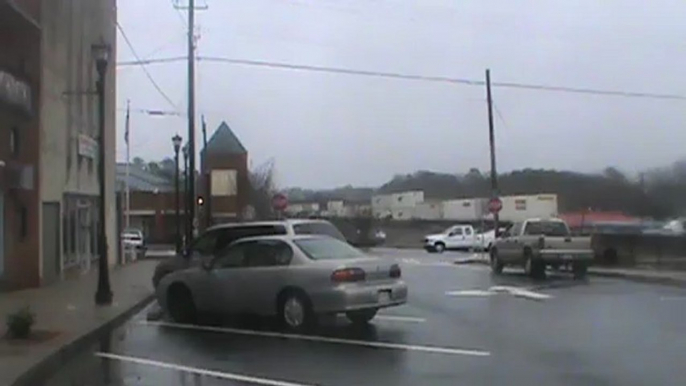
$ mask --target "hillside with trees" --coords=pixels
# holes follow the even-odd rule
[[[645,217],[663,218],[686,215],[686,159],[670,166],[645,171],[637,178],[630,178],[616,168],[608,167],[602,173],[590,174],[576,172],[539,169],[526,169],[500,174],[498,180],[501,195],[553,193],[558,195],[559,208],[561,212],[584,210],[620,211],[627,214]],[[298,188],[284,189],[291,202],[314,201],[324,203],[329,200],[340,199],[355,202],[369,202],[373,194],[384,194],[414,190],[423,190],[427,199],[445,200],[457,198],[486,197],[490,195],[490,174],[473,168],[464,174],[452,174],[421,171],[404,175],[397,175],[379,188],[345,186],[327,190],[314,190]],[[252,188],[251,197],[252,205],[260,208],[260,218],[269,214],[271,194],[278,188],[273,186],[273,163],[269,162],[251,171],[250,177]],[[174,163],[170,158],[159,162],[148,162],[136,157],[133,163],[158,175],[173,180]]]
[[[669,217],[686,213],[686,161],[680,161],[669,167],[643,172],[639,178],[631,179],[615,168],[610,167],[597,174],[587,174],[575,172],[538,169],[526,169],[500,174],[498,178],[500,195],[534,194],[539,193],[554,193],[558,195],[561,212],[589,209],[608,211],[620,211],[633,215],[660,218]],[[457,175],[422,171],[407,175],[397,176],[379,188],[378,193],[391,193],[412,190],[423,190],[427,199],[444,199],[478,197],[488,197],[490,193],[490,179],[488,173],[482,173],[477,169],[471,169],[467,174]]]

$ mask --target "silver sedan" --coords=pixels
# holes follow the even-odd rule
[[[156,295],[161,306],[178,322],[192,323],[198,313],[229,314],[247,313],[268,316],[276,316],[289,328],[299,330],[312,325],[320,314],[345,313],[352,322],[362,324],[369,322],[379,309],[403,304],[407,301],[408,289],[401,277],[400,267],[392,261],[370,257],[346,243],[326,236],[263,236],[238,240],[216,255],[208,264],[172,273],[164,277],[157,288]]]

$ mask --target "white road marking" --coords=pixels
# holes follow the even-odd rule
[[[686,301],[686,296],[664,296],[660,297],[661,302],[662,301]]]
[[[446,295],[451,296],[490,296],[494,294],[495,293],[485,290],[462,290],[460,291],[449,291],[445,293]]]
[[[454,264],[450,262],[444,261],[422,261],[418,259],[410,258],[403,258],[398,260],[401,264],[405,264],[410,265],[414,267],[416,266],[437,267],[441,267],[454,266]]]
[[[310,386],[311,384],[298,383],[250,376],[232,373],[220,372],[220,371],[197,368],[181,365],[136,357],[120,355],[109,353],[99,352],[94,355],[103,358],[145,365],[191,373],[229,380],[254,384],[272,386]]]
[[[405,322],[418,323],[422,323],[426,322],[426,319],[424,318],[406,316],[394,315],[377,315],[373,320],[392,321]]]
[[[401,344],[386,342],[377,342],[357,340],[345,339],[331,337],[302,335],[296,334],[262,331],[246,330],[233,328],[221,327],[202,326],[164,322],[153,322],[141,321],[139,324],[190,330],[214,332],[254,336],[302,340],[318,342],[341,344],[376,348],[391,349],[455,355],[490,356],[490,352],[481,350],[465,349],[443,347]]]
[[[472,290],[450,291],[444,293],[448,296],[490,296],[498,294],[510,294],[514,296],[534,300],[546,300],[552,298],[552,296],[547,294],[534,292],[523,288],[507,286],[494,286],[486,290]]]

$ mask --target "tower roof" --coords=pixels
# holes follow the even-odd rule
[[[246,154],[247,151],[235,134],[230,128],[227,123],[223,121],[208,141],[207,146],[202,151],[203,154],[219,155],[231,155]]]

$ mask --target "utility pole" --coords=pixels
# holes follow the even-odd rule
[[[188,9],[188,114],[188,157],[189,163],[187,176],[190,180],[188,182],[188,190],[186,198],[187,222],[186,236],[188,244],[193,240],[196,215],[195,157],[196,153],[195,140],[195,37],[195,11],[199,9],[206,9],[209,7],[205,6],[196,8],[195,0],[189,0],[188,7],[174,6],[178,9]]]
[[[206,170],[205,177],[205,190],[206,194],[205,201],[205,227],[208,228],[212,225],[212,205],[211,182],[211,170]],[[202,123],[203,149],[207,150],[207,133],[206,122],[203,114],[201,118]],[[207,163],[205,159],[204,164],[207,167]],[[206,157],[207,155],[206,151],[205,153]]]
[[[490,171],[491,189],[491,199],[499,197],[497,178],[495,147],[494,124],[490,74],[490,69],[486,69],[486,78],[487,98],[488,112],[489,134],[490,158],[490,165],[491,173]],[[499,235],[499,213],[493,213],[494,219],[495,235],[496,239]]]
[[[129,182],[130,178],[130,143],[129,145],[130,137],[130,102],[131,101],[127,100],[127,105],[125,127],[126,158],[126,167],[125,171],[126,175],[125,194],[125,229],[130,229],[130,186]]]
[[[189,213],[188,222],[188,232],[187,239],[189,243],[193,240],[194,235],[195,217],[196,219],[195,211],[196,207],[195,200],[195,157],[196,153],[195,146],[195,0],[189,0],[188,19],[188,24],[189,28],[188,35],[188,122],[189,166],[189,193],[187,197],[188,213]]]

